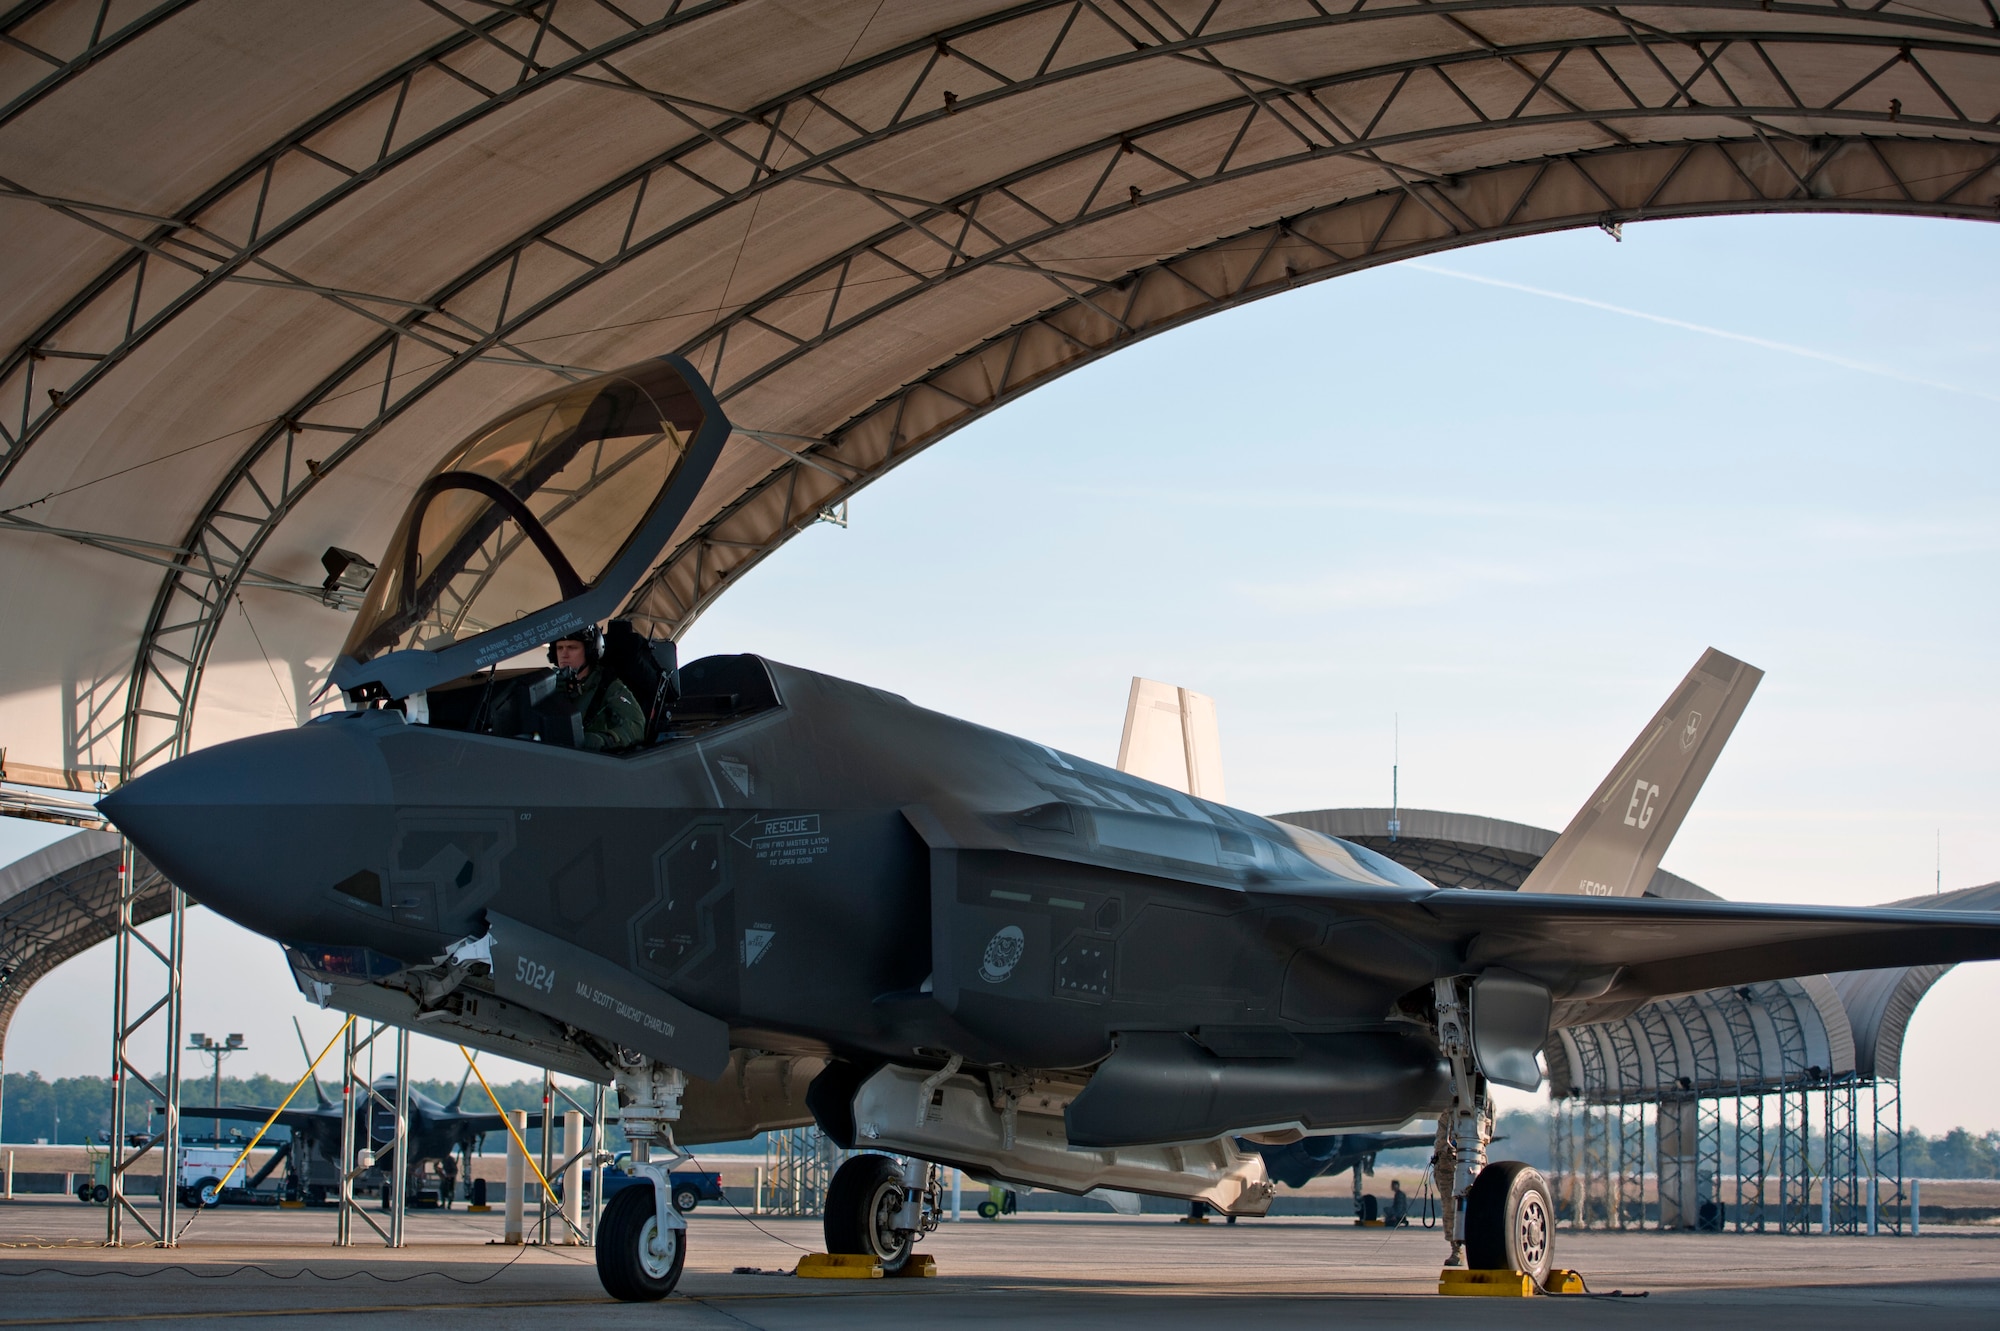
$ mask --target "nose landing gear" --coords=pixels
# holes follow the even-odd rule
[[[615,1195],[606,1208],[597,1238],[597,1264],[603,1288],[615,1299],[634,1302],[659,1300],[671,1292],[679,1280],[686,1257],[685,1228],[660,1224],[652,1188],[629,1186]]]
[[[670,1169],[675,1161],[686,1157],[673,1145],[672,1124],[679,1119],[686,1078],[681,1070],[633,1055],[622,1061],[616,1072],[623,1122],[632,1150],[631,1172],[652,1186],[631,1186],[617,1193],[605,1208],[597,1233],[595,1259],[602,1286],[614,1298],[627,1302],[657,1301],[673,1291],[682,1273],[686,1251],[686,1221],[671,1199]],[[669,1154],[666,1162],[655,1162],[650,1155],[655,1144]]]

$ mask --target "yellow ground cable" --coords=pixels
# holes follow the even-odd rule
[[[319,1064],[352,1025],[356,1018],[350,1015],[317,1057],[312,1060],[305,1074],[294,1086],[277,1109],[271,1115],[225,1173],[217,1186],[218,1197],[232,1175],[240,1167],[296,1096],[306,1082],[312,1079]]]
[[[463,1045],[458,1048],[473,1072],[520,1151],[527,1165],[543,1188],[545,1197],[555,1197],[555,1192],[542,1172],[513,1123],[510,1115],[502,1108],[483,1075],[476,1066],[476,1062]],[[580,1227],[571,1222],[558,1207],[556,1214],[580,1240],[586,1237]],[[544,1106],[542,1130],[546,1136],[549,1129],[550,1109]]]

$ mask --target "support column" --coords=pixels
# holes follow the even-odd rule
[[[177,887],[169,887],[168,934],[164,950],[140,931],[134,917],[138,893],[137,857],[129,841],[121,841],[115,922],[111,1079],[112,1099],[107,1179],[110,1195],[106,1209],[106,1243],[116,1247],[124,1241],[124,1220],[132,1219],[154,1245],[176,1247],[180,1142],[180,1077],[181,979],[185,898]],[[147,1219],[125,1194],[125,1176],[156,1150],[160,1181],[157,1223]],[[134,1037],[157,1016],[163,1017],[166,1048],[162,1084],[156,1084],[134,1060]],[[164,969],[163,995],[133,1016],[132,960],[140,952],[150,954]],[[164,1110],[156,1131],[150,1120],[136,1130],[127,1122],[134,1083]],[[147,1139],[137,1149],[128,1145],[128,1137],[145,1134]]]
[[[395,1050],[396,1084],[394,1111],[393,1177],[391,1181],[391,1206],[387,1247],[398,1248],[405,1246],[405,1221],[408,1201],[407,1190],[412,1161],[409,1149],[409,1031],[398,1026]]]
[[[541,1119],[539,1159],[540,1178],[552,1182],[552,1142],[555,1132],[555,1119],[553,1107],[553,1074],[545,1069],[541,1101]],[[551,1242],[551,1213],[556,1201],[538,1184],[539,1200],[536,1243],[545,1246]]]
[[[525,1111],[515,1110],[507,1113],[515,1128],[507,1137],[506,1183],[504,1244],[521,1245],[524,1241],[524,1215],[526,1164],[520,1141],[527,1129],[527,1116]]]
[[[608,1105],[607,1087],[599,1083],[595,1087],[591,1123],[591,1140],[593,1155],[590,1171],[589,1203],[585,1231],[588,1243],[595,1247],[598,1222],[603,1210],[603,1179],[609,1160],[607,1113]]]
[[[357,1146],[354,1067],[358,1049],[358,1022],[349,1022],[343,1038],[341,1113],[341,1144],[338,1165],[337,1219],[335,1245],[344,1247],[352,1244],[352,1178]]]
[[[1694,1099],[1661,1101],[1656,1107],[1657,1173],[1659,1201],[1659,1227],[1663,1230],[1685,1230],[1697,1227],[1699,1201],[1698,1104]]]
[[[583,1163],[585,1116],[581,1111],[570,1110],[564,1114],[563,1156],[569,1163],[563,1178],[562,1215],[567,1221],[559,1240],[564,1245],[576,1245],[582,1228],[583,1202]]]

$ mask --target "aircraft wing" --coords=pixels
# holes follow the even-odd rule
[[[254,1122],[261,1125],[274,1114],[273,1108],[239,1105],[217,1107],[182,1105],[181,1119],[219,1119]],[[327,1111],[311,1108],[294,1109],[288,1108],[277,1113],[276,1125],[295,1130],[310,1130],[329,1121],[337,1126],[339,1120],[338,1111]]]
[[[505,1116],[497,1113],[460,1113],[449,1119],[437,1119],[435,1125],[439,1127],[463,1128],[479,1134],[505,1132],[507,1128]],[[527,1113],[526,1123],[529,1129],[538,1129],[541,1124],[541,1113],[537,1111]]]
[[[1553,1025],[1570,1025],[1614,1019],[1660,997],[1808,974],[2000,958],[2000,919],[1985,913],[1622,898],[1561,897],[1467,890],[1440,890],[1415,903],[1474,972],[1499,966],[1547,984],[1555,1000]]]

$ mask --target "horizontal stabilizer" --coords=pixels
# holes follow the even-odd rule
[[[1462,957],[1468,973],[1502,967],[1548,985],[1555,1001],[1555,1026],[1615,1019],[1656,998],[1811,974],[2000,958],[2000,919],[1994,913],[1653,899],[1632,900],[1539,896],[1502,892],[1439,890],[1421,900],[1434,925],[1417,933]]]
[[[1643,894],[1764,672],[1712,648],[1707,650],[1521,886],[1520,892],[1566,895],[1638,897]]]

